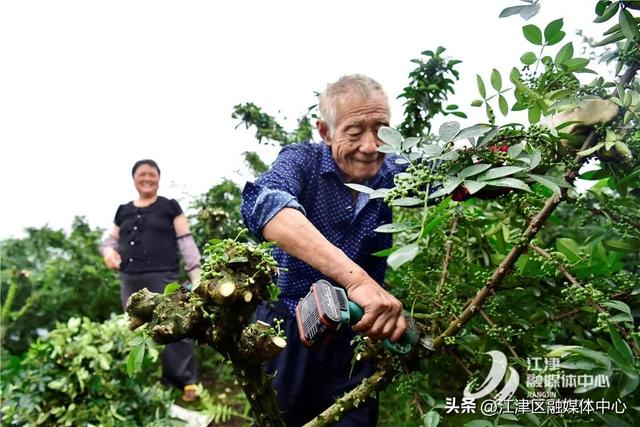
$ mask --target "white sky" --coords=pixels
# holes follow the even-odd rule
[[[129,172],[135,160],[153,157],[162,169],[160,195],[177,198],[186,210],[192,197],[201,194],[225,177],[244,182],[241,151],[259,149],[250,132],[235,128],[238,122],[230,118],[234,104],[252,101],[271,114],[287,115],[291,130],[297,117],[316,102],[312,94],[345,73],[364,73],[382,82],[392,101],[393,124],[401,122],[401,102],[394,99],[408,81],[407,77],[421,51],[443,45],[451,56],[462,60],[456,97],[449,99],[469,113],[480,111],[467,106],[477,96],[475,73],[480,73],[487,80],[492,67],[498,67],[506,84],[511,66],[519,66],[519,56],[531,48],[519,29],[526,22],[517,16],[498,20],[498,14],[506,6],[524,4],[517,0],[393,1],[327,0],[319,2],[261,0],[249,1],[5,1],[0,3],[0,189],[4,206],[0,220],[0,238],[19,237],[24,226],[69,228],[74,215],[86,215],[91,225],[110,229],[117,206],[136,197]],[[577,27],[596,38],[610,26],[592,24],[594,2],[581,0],[541,1],[541,12],[529,22],[542,27],[552,20],[563,16],[568,37],[550,52],[554,52],[568,40],[579,40],[574,34]],[[276,150],[259,150],[267,161],[274,160]],[[479,113],[462,125],[486,120]]]

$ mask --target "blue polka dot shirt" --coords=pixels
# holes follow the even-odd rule
[[[262,229],[280,210],[286,207],[297,209],[333,244],[364,269],[373,279],[382,284],[386,268],[386,259],[370,255],[391,246],[391,235],[373,232],[378,226],[391,222],[391,209],[380,199],[369,200],[368,194],[358,193],[357,200],[352,197],[351,189],[345,185],[328,145],[315,143],[300,143],[283,148],[270,169],[253,183],[248,182],[243,191],[241,211],[246,226],[258,238],[262,240]],[[281,290],[280,299],[293,314],[297,303],[309,290],[311,284],[320,279],[329,280],[314,268],[276,247],[273,254],[281,269],[277,282]],[[395,164],[396,156],[387,156],[376,176],[363,184],[373,189],[393,187],[393,176],[407,166]]]

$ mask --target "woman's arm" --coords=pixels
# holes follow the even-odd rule
[[[185,270],[191,281],[194,288],[198,286],[200,279],[200,253],[193,237],[191,233],[187,218],[183,213],[174,218],[173,222],[176,234],[177,243],[185,265]]]
[[[118,246],[119,236],[119,226],[115,225],[107,238],[103,241],[100,249],[103,256],[103,260],[108,268],[114,270],[119,270],[121,262],[121,257],[117,250]]]

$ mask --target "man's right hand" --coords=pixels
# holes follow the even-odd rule
[[[389,338],[393,343],[401,338],[406,328],[406,322],[402,314],[402,303],[385,290],[341,250],[328,241],[304,215],[296,209],[284,208],[275,215],[265,226],[262,232],[264,238],[275,242],[282,249],[291,255],[305,262],[347,290],[348,297],[363,308],[364,314],[362,318],[352,329],[375,340]]]
[[[363,281],[351,284],[347,290],[349,299],[355,302],[363,308],[364,314],[361,320],[353,326],[354,330],[374,340],[378,340],[386,338],[393,342],[397,341],[401,338],[405,331],[407,326],[402,311],[402,303],[396,298],[385,290],[374,280],[367,276]]]
[[[119,270],[121,262],[121,258],[118,252],[112,248],[108,247],[104,249],[103,256],[104,261],[107,267],[112,270]]]

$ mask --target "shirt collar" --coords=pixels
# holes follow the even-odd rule
[[[331,148],[323,142],[320,170],[320,175],[332,174],[337,176],[341,181],[342,179],[341,172],[331,153]],[[395,157],[387,155],[378,172],[373,178],[363,183],[363,185],[375,188],[376,184],[389,174],[392,173],[389,163],[394,161]]]

